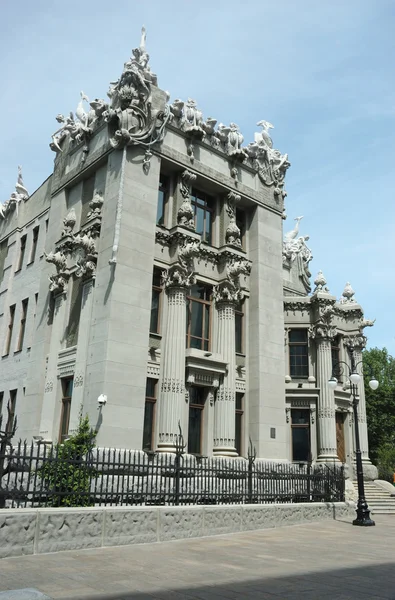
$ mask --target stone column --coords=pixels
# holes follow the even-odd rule
[[[329,388],[328,382],[332,375],[331,341],[329,337],[324,336],[316,338],[317,352],[317,377],[320,390],[318,401],[317,419],[318,437],[318,455],[317,462],[329,462],[338,461],[337,452],[336,431],[335,408],[334,391]]]
[[[186,332],[186,296],[187,290],[186,286],[176,285],[175,281],[168,279],[167,284],[167,321],[163,344],[161,366],[161,386],[159,400],[159,423],[158,450],[163,451],[174,452],[179,433],[179,423],[183,424],[183,414],[186,409],[185,394],[185,354]]]
[[[235,344],[235,306],[239,298],[238,292],[227,281],[215,287],[214,294],[218,312],[218,329],[215,344],[215,351],[220,354],[227,363],[227,372],[224,376],[217,393],[214,411],[214,454],[218,456],[237,456],[235,445],[235,371],[236,367]]]

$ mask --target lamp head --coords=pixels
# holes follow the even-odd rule
[[[359,384],[361,380],[361,377],[355,370],[352,374],[351,372],[350,379],[352,384],[357,385]]]
[[[379,382],[373,377],[372,377],[369,382],[369,386],[372,390],[376,390],[379,386]]]
[[[332,376],[328,381],[328,386],[331,390],[335,390],[336,386],[337,388],[338,380],[335,378],[337,377]]]

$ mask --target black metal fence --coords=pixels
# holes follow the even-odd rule
[[[273,463],[257,459],[252,452],[248,459],[241,458],[231,459],[191,456],[178,451],[174,454],[148,453],[140,451],[96,448],[87,456],[62,452],[61,447],[20,442],[15,446],[0,447],[0,508],[27,507],[127,505],[201,505],[257,503],[331,502],[344,500],[344,467],[306,464]]]

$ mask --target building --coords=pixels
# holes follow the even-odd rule
[[[337,358],[347,359],[346,345],[353,343],[360,352],[365,343],[363,313],[348,284],[339,303],[329,292],[321,273],[311,295],[308,238],[298,234],[301,217],[297,217],[295,228],[283,237],[285,175],[290,163],[273,145],[268,121],[259,121],[261,131],[243,148],[243,136],[233,122],[228,127],[202,115],[194,101],[173,100],[157,86],[157,76],[150,70],[143,29],[141,42],[108,93],[109,100],[90,100],[83,92],[74,117],[57,116],[59,127],[49,144],[55,155],[53,174],[30,197],[19,172],[16,190],[1,208],[0,235],[0,333],[1,339],[0,386],[4,419],[8,402],[12,414],[18,415],[18,436],[39,441],[62,441],[76,427],[81,409],[98,431],[98,445],[172,452],[181,430],[190,453],[223,456],[246,456],[250,444],[263,459],[304,462],[308,460],[353,462],[353,440],[349,390],[343,388],[341,378],[334,394],[326,384]],[[364,461],[369,465],[363,388],[361,392],[361,424]]]

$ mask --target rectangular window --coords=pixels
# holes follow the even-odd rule
[[[21,316],[20,325],[17,347],[16,348],[16,352],[22,350],[26,327],[26,322],[28,306],[28,299],[24,299],[22,302]]]
[[[191,197],[191,202],[195,216],[195,227],[196,233],[200,234],[203,242],[212,245],[212,228],[215,211],[215,203],[214,199],[206,194],[193,189]]]
[[[3,406],[4,392],[0,392],[0,430],[3,430],[2,424],[4,419],[2,413]]]
[[[331,348],[332,370],[332,374],[337,378],[338,382],[341,382],[341,370],[339,362],[340,362],[340,342],[339,337],[332,340]]]
[[[32,243],[29,261],[29,263],[33,263],[35,259],[37,249],[39,230],[39,226],[38,226],[33,229]]]
[[[188,453],[201,455],[202,451],[203,415],[203,413],[207,392],[206,388],[197,386],[191,386],[189,393],[189,415],[188,438]]]
[[[291,414],[292,449],[292,460],[298,462],[307,462],[311,460],[310,441],[310,410],[304,409],[292,409]]]
[[[17,266],[16,271],[22,270],[21,269],[23,265],[26,247],[26,240],[27,236],[23,235],[20,239],[20,248]]]
[[[5,345],[4,348],[3,355],[8,355],[10,350],[11,343],[14,324],[15,313],[16,305],[11,305],[13,306],[10,306],[9,322],[8,327],[6,333]]]
[[[165,225],[165,214],[169,191],[169,178],[163,175],[160,176],[158,195],[157,210],[156,225]]]
[[[46,219],[45,222],[45,227],[46,233],[48,232],[49,220],[50,219]]]
[[[300,379],[308,378],[309,374],[308,355],[308,344],[307,329],[294,329],[289,331],[289,348],[290,374],[291,378]]]
[[[154,267],[152,286],[151,310],[150,325],[150,333],[158,334],[160,330],[160,314],[161,308],[162,286],[162,275],[160,270]]]
[[[243,425],[244,403],[244,393],[236,393],[235,413],[235,447],[238,454],[240,456],[242,455],[243,431]]]
[[[8,407],[9,407],[7,420],[6,427],[6,431],[9,432],[13,430],[14,422],[16,414],[17,389],[13,389],[15,390],[10,390],[10,395]]]
[[[147,378],[146,385],[145,410],[144,414],[143,435],[143,450],[148,451],[153,450],[154,438],[154,429],[155,415],[157,396],[157,379]]]
[[[244,353],[244,302],[240,302],[236,307],[235,312],[235,349],[236,353]]]
[[[212,288],[208,286],[199,283],[192,286],[187,297],[187,348],[195,348],[208,351],[210,347],[210,328],[211,306]]]
[[[71,405],[73,389],[73,377],[67,378],[61,378],[62,392],[62,403],[60,424],[59,437],[59,442],[62,443],[67,439],[69,431],[69,426]]]

